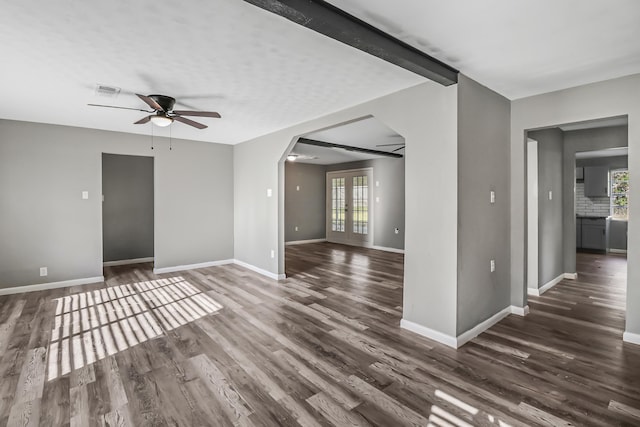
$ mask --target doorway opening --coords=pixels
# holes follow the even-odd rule
[[[392,309],[402,304],[402,292],[404,257],[404,227],[405,185],[404,158],[405,140],[401,135],[372,116],[302,135],[291,148],[284,163],[284,229],[285,251],[284,269],[287,277],[305,277],[309,275],[331,280],[336,273],[347,283],[346,277],[362,278],[363,271],[369,267],[371,276],[381,275],[380,280],[394,283],[393,288],[400,289]]]
[[[531,309],[549,313],[555,316],[562,315],[569,322],[576,321],[598,323],[606,319],[606,326],[624,332],[626,315],[627,263],[626,259],[629,179],[628,160],[628,129],[626,116],[557,126],[527,131],[527,295]]]
[[[104,267],[154,262],[154,157],[112,154],[102,153],[102,219],[103,263]]]

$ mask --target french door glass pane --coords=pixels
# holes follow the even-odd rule
[[[368,232],[368,180],[366,175],[362,176],[354,176],[352,179],[352,211],[353,233],[366,235]]]
[[[345,178],[332,178],[332,231],[337,232],[345,232]]]

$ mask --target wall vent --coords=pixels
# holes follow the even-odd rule
[[[95,92],[97,96],[108,97],[113,98],[117,97],[120,92],[121,89],[116,87],[109,86],[100,84],[98,84],[97,83]]]

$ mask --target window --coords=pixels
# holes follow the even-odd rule
[[[628,202],[629,180],[629,173],[627,169],[611,170],[611,214],[614,219],[628,219]]]
[[[332,226],[332,231],[337,232],[345,232],[345,178],[332,178],[332,218],[331,222]]]

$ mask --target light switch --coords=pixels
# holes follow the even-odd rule
[[[296,232],[299,231],[299,227],[297,226],[295,226],[295,230]]]
[[[495,260],[491,260],[490,263],[490,270],[491,272],[495,272]]]
[[[272,189],[268,188],[270,189],[267,189],[267,197],[272,197]]]
[[[375,184],[376,187],[379,187],[379,181],[376,181]]]
[[[378,203],[380,202],[380,198],[378,197],[375,198],[377,204]]]
[[[296,186],[296,191],[300,191],[300,186],[298,186],[300,185]]]
[[[88,191],[82,191],[82,198],[83,200],[87,200],[89,198],[89,194]]]
[[[271,258],[275,258],[275,250],[272,249],[270,254],[271,256]]]
[[[495,204],[495,191],[490,191],[490,202],[491,204]]]
[[[550,191],[548,193],[548,199],[551,200],[553,199],[553,193],[554,192]]]

